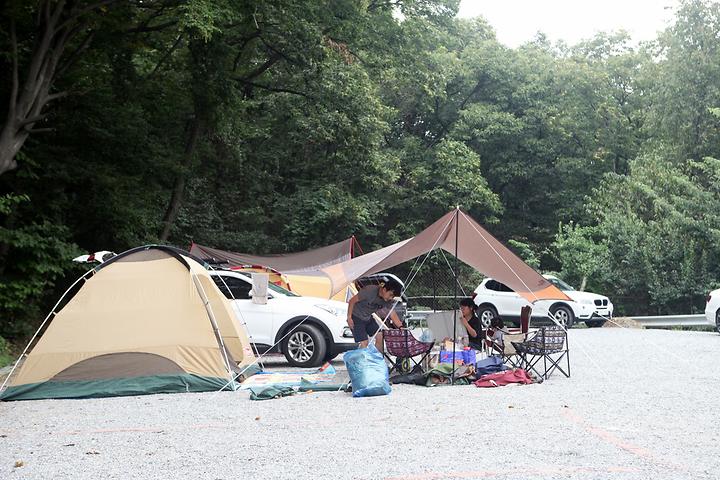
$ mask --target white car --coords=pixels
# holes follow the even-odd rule
[[[550,275],[542,275],[567,295],[573,301],[547,300],[540,300],[532,304],[532,318],[548,318],[547,312],[552,313],[557,320],[569,328],[577,321],[584,321],[588,327],[599,327],[612,317],[614,306],[607,297],[588,292],[577,291],[557,277]],[[529,304],[527,300],[502,283],[487,277],[477,288],[474,293],[474,300],[478,308],[477,314],[483,325],[488,326],[491,318],[496,315],[505,320],[519,321],[521,308]]]
[[[283,353],[290,364],[294,366],[305,367],[319,366],[345,351],[357,348],[351,330],[347,324],[347,304],[342,302],[312,297],[302,297],[271,283],[268,286],[268,300],[266,304],[256,304],[251,299],[252,280],[249,274],[239,272],[215,270],[209,273],[224,295],[230,299],[238,320],[247,326],[248,334],[256,352],[261,353],[270,351]]]
[[[705,311],[705,315],[707,322],[711,325],[713,325],[718,333],[720,333],[720,289],[717,289],[710,292],[707,297],[707,301]]]

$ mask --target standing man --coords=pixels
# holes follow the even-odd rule
[[[390,311],[390,319],[397,328],[402,327],[402,322],[397,315],[394,309],[394,298],[401,295],[401,284],[394,279],[389,279],[379,285],[369,285],[361,289],[348,303],[348,313],[347,322],[352,330],[355,342],[359,342],[361,348],[366,348],[368,344],[368,338],[376,333],[380,326],[372,317],[373,313],[383,310]],[[376,348],[382,352],[383,340],[382,334],[377,334],[376,339]]]

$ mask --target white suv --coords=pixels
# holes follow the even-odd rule
[[[708,323],[714,326],[720,334],[720,289],[711,291],[708,295],[705,312],[705,316]]]
[[[588,327],[600,327],[613,315],[613,305],[607,297],[588,292],[577,291],[557,277],[550,275],[542,275],[567,295],[573,301],[549,300],[540,300],[531,305],[533,309],[533,318],[547,318],[547,312],[552,313],[557,320],[569,328],[576,321],[584,321]],[[483,325],[489,325],[490,319],[496,315],[506,320],[519,321],[521,307],[528,305],[528,301],[503,284],[490,278],[486,278],[477,288],[474,293],[474,300],[478,307],[478,315]]]
[[[250,293],[252,286],[252,278],[246,273],[227,271],[211,271],[211,276],[222,293],[231,301],[238,320],[246,325],[250,339],[257,352],[262,353],[269,351],[283,353],[291,366],[308,367],[318,366],[343,352],[357,347],[350,329],[347,324],[347,304],[342,302],[312,297],[302,297],[271,283],[268,286],[268,300],[266,304],[253,303]]]

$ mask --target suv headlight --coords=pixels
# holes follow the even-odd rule
[[[340,317],[347,316],[347,309],[343,309],[327,304],[317,304],[316,307],[321,309],[335,316]]]

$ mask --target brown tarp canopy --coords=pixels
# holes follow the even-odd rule
[[[449,212],[416,236],[381,249],[346,261],[322,268],[322,272],[331,279],[333,294],[337,292],[356,279],[366,275],[380,272],[440,248],[456,256],[460,260],[482,273],[503,283],[531,302],[543,299],[570,300],[567,296],[513,253],[464,212],[458,208]]]
[[[354,236],[340,242],[327,246],[302,252],[261,256],[225,251],[193,243],[190,249],[190,253],[204,260],[213,259],[217,261],[225,261],[234,266],[252,265],[272,268],[277,272],[289,274],[297,273],[310,274],[317,274],[319,269],[338,263],[346,261],[352,258],[353,248],[356,241]]]

